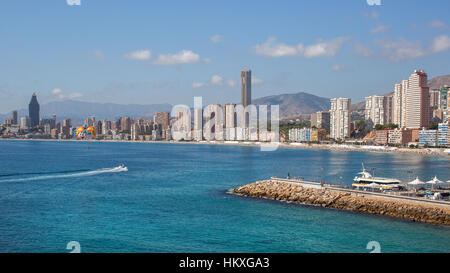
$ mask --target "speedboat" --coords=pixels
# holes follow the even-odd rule
[[[123,164],[121,164],[117,167],[116,167],[118,170],[123,171],[128,171],[128,168]]]
[[[396,190],[400,189],[400,185],[401,181],[397,179],[391,178],[379,177],[375,177],[365,170],[363,163],[362,166],[362,172],[359,172],[358,175],[354,179],[355,182],[352,184],[352,188],[357,189],[363,189],[382,190],[380,191],[387,190]]]

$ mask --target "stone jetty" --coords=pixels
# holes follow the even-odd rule
[[[267,180],[241,186],[230,191],[230,193],[243,196],[257,198],[263,198],[328,208],[332,208],[352,211],[364,213],[384,215],[419,222],[450,226],[450,206],[425,203],[414,201],[393,199],[388,197],[377,197],[368,195],[348,192],[344,192],[328,188],[314,188],[302,186],[301,184],[290,183],[274,180]]]

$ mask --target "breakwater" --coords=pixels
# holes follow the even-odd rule
[[[449,206],[406,200],[402,200],[391,198],[387,195],[385,197],[373,196],[362,193],[344,192],[327,187],[322,188],[312,187],[305,185],[275,180],[265,180],[242,186],[231,190],[230,193],[248,197],[269,199],[328,208],[332,208],[352,211],[370,214],[384,215],[419,222],[450,226],[450,203]]]

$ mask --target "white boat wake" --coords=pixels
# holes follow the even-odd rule
[[[20,182],[27,181],[46,180],[53,179],[66,178],[81,177],[88,176],[92,176],[106,173],[110,173],[125,172],[129,169],[125,166],[117,166],[119,167],[109,168],[104,168],[96,170],[79,172],[77,173],[65,174],[45,175],[29,177],[21,178],[10,179],[4,180],[0,180],[0,183],[11,182]]]

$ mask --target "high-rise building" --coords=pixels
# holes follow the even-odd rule
[[[161,126],[161,138],[165,139],[166,138],[165,134],[167,128],[168,129],[170,125],[170,113],[168,112],[157,112],[154,116],[154,123],[156,123]]]
[[[28,129],[30,125],[30,121],[29,117],[21,117],[20,122],[20,129]]]
[[[416,70],[408,79],[408,86],[406,92],[406,119],[404,127],[409,128],[419,128],[428,127],[429,125],[430,112],[429,109],[430,104],[429,99],[429,89],[427,86],[427,75],[424,71],[420,70]]]
[[[450,88],[450,87],[446,86],[445,86],[440,89],[440,100],[439,107],[442,111],[442,122],[445,123],[449,123],[450,109],[449,104],[450,106],[450,96],[448,95]]]
[[[243,70],[245,71],[241,71],[241,104],[242,104],[244,108],[252,103],[251,100],[251,70]],[[244,128],[245,128],[249,127],[250,119],[250,114],[246,112],[243,113],[244,121]]]
[[[131,118],[127,117],[122,117],[120,121],[121,132],[122,131],[130,131],[131,129],[131,125],[132,123]]]
[[[224,105],[223,110],[225,133],[224,132],[225,137],[225,141],[226,140],[230,141],[235,140],[236,136],[236,128],[235,128],[237,124],[237,113],[235,112],[236,106],[235,104],[229,103]]]
[[[84,122],[86,124],[89,126],[94,126],[96,120],[95,116],[90,116],[92,117],[87,117]]]
[[[180,109],[176,109],[175,119],[173,123],[172,124],[172,138],[176,140],[191,140],[191,113],[189,108],[184,108]]]
[[[350,112],[351,98],[331,98],[330,121],[330,137],[337,140],[338,139],[344,140],[345,138],[350,136]]]
[[[13,125],[17,125],[18,123],[18,114],[17,110],[13,110],[15,111],[12,111],[12,123]]]
[[[204,121],[205,121],[203,133],[206,140],[223,140],[223,123],[222,110],[221,105],[217,104],[211,104],[207,106],[207,107],[203,114],[204,114]]]
[[[328,111],[321,111],[311,114],[311,127],[321,128],[325,129],[329,129],[330,127],[330,112]]]
[[[400,127],[401,127],[402,107],[402,84],[395,84],[394,87],[393,105],[393,109],[392,122]]]
[[[201,108],[195,108],[194,111],[194,118],[193,139],[196,141],[201,141],[203,138],[203,109]]]
[[[170,113],[168,112],[157,112],[154,117],[154,122],[160,125],[164,130],[168,128],[170,124]]]
[[[244,107],[251,104],[251,70],[243,70],[245,71],[241,71],[241,102]]]
[[[437,141],[438,146],[450,146],[450,137],[449,124],[447,123],[441,123],[439,124],[438,125],[438,132]]]
[[[407,80],[403,80],[402,83],[402,97],[401,116],[401,123],[400,127],[403,128],[407,127],[406,126],[406,118],[407,100],[407,90],[409,85],[409,81]]]
[[[365,98],[366,102],[365,111],[365,119],[371,122],[374,126],[377,124],[384,125],[388,124],[392,122],[392,110],[393,96],[386,96],[374,95]]]
[[[30,126],[33,127],[38,126],[39,124],[40,118],[39,114],[40,108],[39,104],[37,100],[37,96],[36,93],[33,93],[31,100],[29,104],[29,110]]]
[[[104,119],[102,123],[102,130],[101,134],[106,135],[108,134],[111,129],[111,121],[109,121],[105,119]]]

